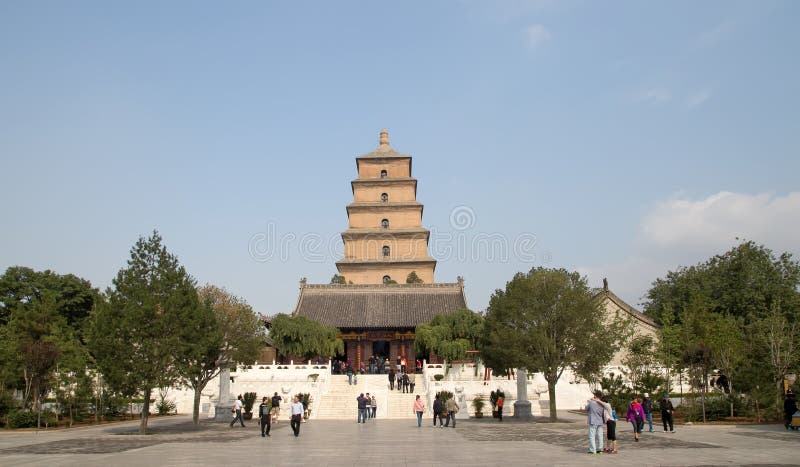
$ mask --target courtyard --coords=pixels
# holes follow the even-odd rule
[[[433,428],[428,416],[420,429],[414,420],[372,420],[364,425],[354,421],[314,420],[302,425],[299,438],[293,437],[287,420],[274,425],[270,438],[261,438],[256,421],[250,421],[245,428],[229,428],[227,424],[204,422],[199,429],[192,428],[190,417],[182,415],[152,420],[151,434],[144,436],[137,434],[137,421],[68,430],[1,432],[0,437],[0,465],[315,465],[512,465],[798,465],[797,448],[800,444],[800,433],[785,430],[781,425],[749,425],[677,426],[675,434],[645,431],[639,443],[635,443],[626,423],[620,423],[618,455],[588,455],[585,418],[564,411],[558,424],[546,422],[520,423],[507,419],[501,424],[491,419],[458,420],[457,428]]]

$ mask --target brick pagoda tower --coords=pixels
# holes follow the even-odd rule
[[[424,283],[433,284],[436,261],[428,255],[429,231],[422,226],[423,205],[416,200],[417,180],[411,177],[412,157],[395,151],[389,144],[388,130],[383,129],[380,134],[379,145],[375,151],[356,158],[358,178],[351,182],[354,202],[347,206],[349,228],[342,233],[344,244],[344,258],[336,263],[340,275],[344,277],[347,283],[358,284],[379,284],[393,281],[404,284],[408,275],[413,271]]]

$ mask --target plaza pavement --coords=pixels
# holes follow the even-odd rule
[[[588,455],[585,418],[565,412],[561,423],[517,423],[507,419],[502,424],[493,419],[459,420],[457,429],[432,427],[430,417],[426,416],[422,428],[417,428],[415,420],[372,420],[365,425],[350,421],[313,421],[302,424],[300,438],[293,437],[287,420],[281,420],[266,439],[260,437],[257,424],[252,420],[246,428],[228,428],[227,424],[204,422],[199,430],[191,429],[189,416],[177,416],[152,420],[150,435],[138,436],[136,422],[63,430],[13,432],[0,430],[0,465],[160,466],[166,465],[311,465],[316,467],[328,465],[406,465],[410,466],[433,465],[477,466],[576,465],[800,465],[800,432],[786,431],[781,425],[717,426],[676,426],[677,434],[644,432],[640,443],[635,443],[628,423],[619,423],[619,455]]]

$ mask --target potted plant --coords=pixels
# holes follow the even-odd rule
[[[442,380],[444,377],[444,375],[442,374],[437,374],[433,376],[434,380],[438,382]]]
[[[246,420],[251,420],[253,416],[252,410],[257,397],[257,394],[254,392],[246,392],[243,396],[243,405],[244,411],[243,418]]]
[[[475,418],[482,418],[483,416],[482,409],[484,408],[485,404],[485,403],[480,395],[477,395],[472,401],[472,405],[474,409],[475,413],[474,412]]]
[[[309,393],[297,393],[296,396],[302,404],[304,409],[304,417],[303,415],[304,420],[308,420],[310,416],[311,412],[311,403],[314,401]]]
[[[316,382],[319,376],[318,372],[313,374],[309,374],[308,377],[310,379],[314,382]]]

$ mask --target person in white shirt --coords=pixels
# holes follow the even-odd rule
[[[299,436],[300,425],[302,421],[303,413],[304,409],[303,405],[299,400],[298,396],[295,396],[291,405],[291,426],[295,437]]]
[[[242,427],[246,427],[243,422],[242,409],[243,408],[242,395],[239,395],[236,401],[234,402],[233,411],[235,413],[235,417],[233,419],[230,423],[230,427],[233,427],[237,420],[240,422]]]

